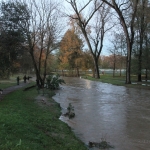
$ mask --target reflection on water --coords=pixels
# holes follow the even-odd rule
[[[99,82],[91,81],[85,79],[73,78],[64,78],[66,85],[62,86],[61,90],[57,91],[58,93],[53,97],[56,101],[60,103],[62,108],[62,113],[66,113],[68,104],[71,103],[75,107],[75,111],[76,117],[70,120],[68,118],[61,116],[61,120],[62,120],[72,127],[77,136],[84,142],[88,144],[89,141],[99,142],[101,138],[105,138],[108,141],[115,146],[115,150],[150,150],[150,93],[148,90],[136,89],[128,88],[120,86],[116,86],[109,84]]]

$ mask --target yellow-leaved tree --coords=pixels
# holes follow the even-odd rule
[[[66,70],[72,71],[72,74],[74,69],[76,73],[76,76],[80,76],[79,71],[80,67],[81,69],[82,53],[83,43],[81,39],[79,37],[75,32],[73,29],[68,29],[61,41],[60,48],[60,54],[59,58],[60,62],[60,67],[63,73],[64,68]]]

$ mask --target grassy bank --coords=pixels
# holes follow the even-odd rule
[[[0,89],[4,89],[9,87],[17,85],[17,82],[12,81],[14,82],[10,81],[12,80],[0,80]]]
[[[109,83],[114,85],[123,86],[134,88],[137,88],[146,89],[150,90],[150,82],[144,82],[146,81],[141,82],[137,82],[137,76],[131,76],[131,78],[132,84],[125,84],[125,76],[118,76],[112,77],[114,76],[110,75],[104,74],[106,75],[102,75],[101,74],[100,79],[96,79],[89,75],[84,76],[82,77],[90,80],[97,81],[98,81],[106,83]],[[144,76],[143,79],[144,81]]]
[[[42,107],[36,102],[35,97],[37,96],[37,92],[34,88],[25,92],[21,89],[10,94],[5,97],[0,103],[0,150],[85,150],[87,149],[83,143],[79,140],[76,137],[69,127],[64,123],[58,119],[60,115],[60,109],[59,105],[49,98],[49,101],[51,105],[47,106],[42,103]]]
[[[24,76],[24,74],[20,73],[21,74],[16,74],[12,76],[9,77],[9,79],[0,79],[0,89],[4,89],[11,86],[17,85],[17,79],[18,75],[20,79],[19,82],[20,84],[24,82],[23,78]],[[32,75],[29,76],[31,76],[32,78]],[[35,76],[34,74],[33,77],[34,75]]]
[[[4,89],[9,87],[12,86],[17,85],[17,76],[19,75],[13,75],[15,76],[10,76],[10,78],[8,79],[0,79],[0,89]],[[20,75],[19,74],[20,79],[20,83],[23,82],[23,77]]]
[[[17,85],[15,84],[17,83],[12,83],[6,82],[4,83],[0,83],[0,89],[5,89],[9,87]]]

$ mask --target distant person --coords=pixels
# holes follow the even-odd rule
[[[1,88],[0,90],[0,94],[3,94],[3,90]]]
[[[22,78],[24,79],[24,83],[26,83],[26,79],[27,79],[26,75]]]
[[[28,76],[27,78],[29,82],[30,77]]]
[[[17,80],[17,85],[19,85],[19,81],[20,79],[18,75]]]

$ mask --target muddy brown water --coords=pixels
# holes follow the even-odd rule
[[[61,86],[61,89],[57,91],[55,96],[53,97],[56,102],[60,103],[62,109],[62,113],[67,112],[67,107],[70,102],[74,107],[76,116],[72,119],[68,119],[67,117],[61,116],[60,119],[68,124],[73,130],[80,139],[86,144],[90,141],[96,142],[100,142],[102,138],[108,142],[115,147],[114,150],[150,150],[150,91],[148,90],[128,88],[121,86],[115,86],[110,84],[93,81],[77,78],[67,78],[66,76],[65,80],[66,84]]]

